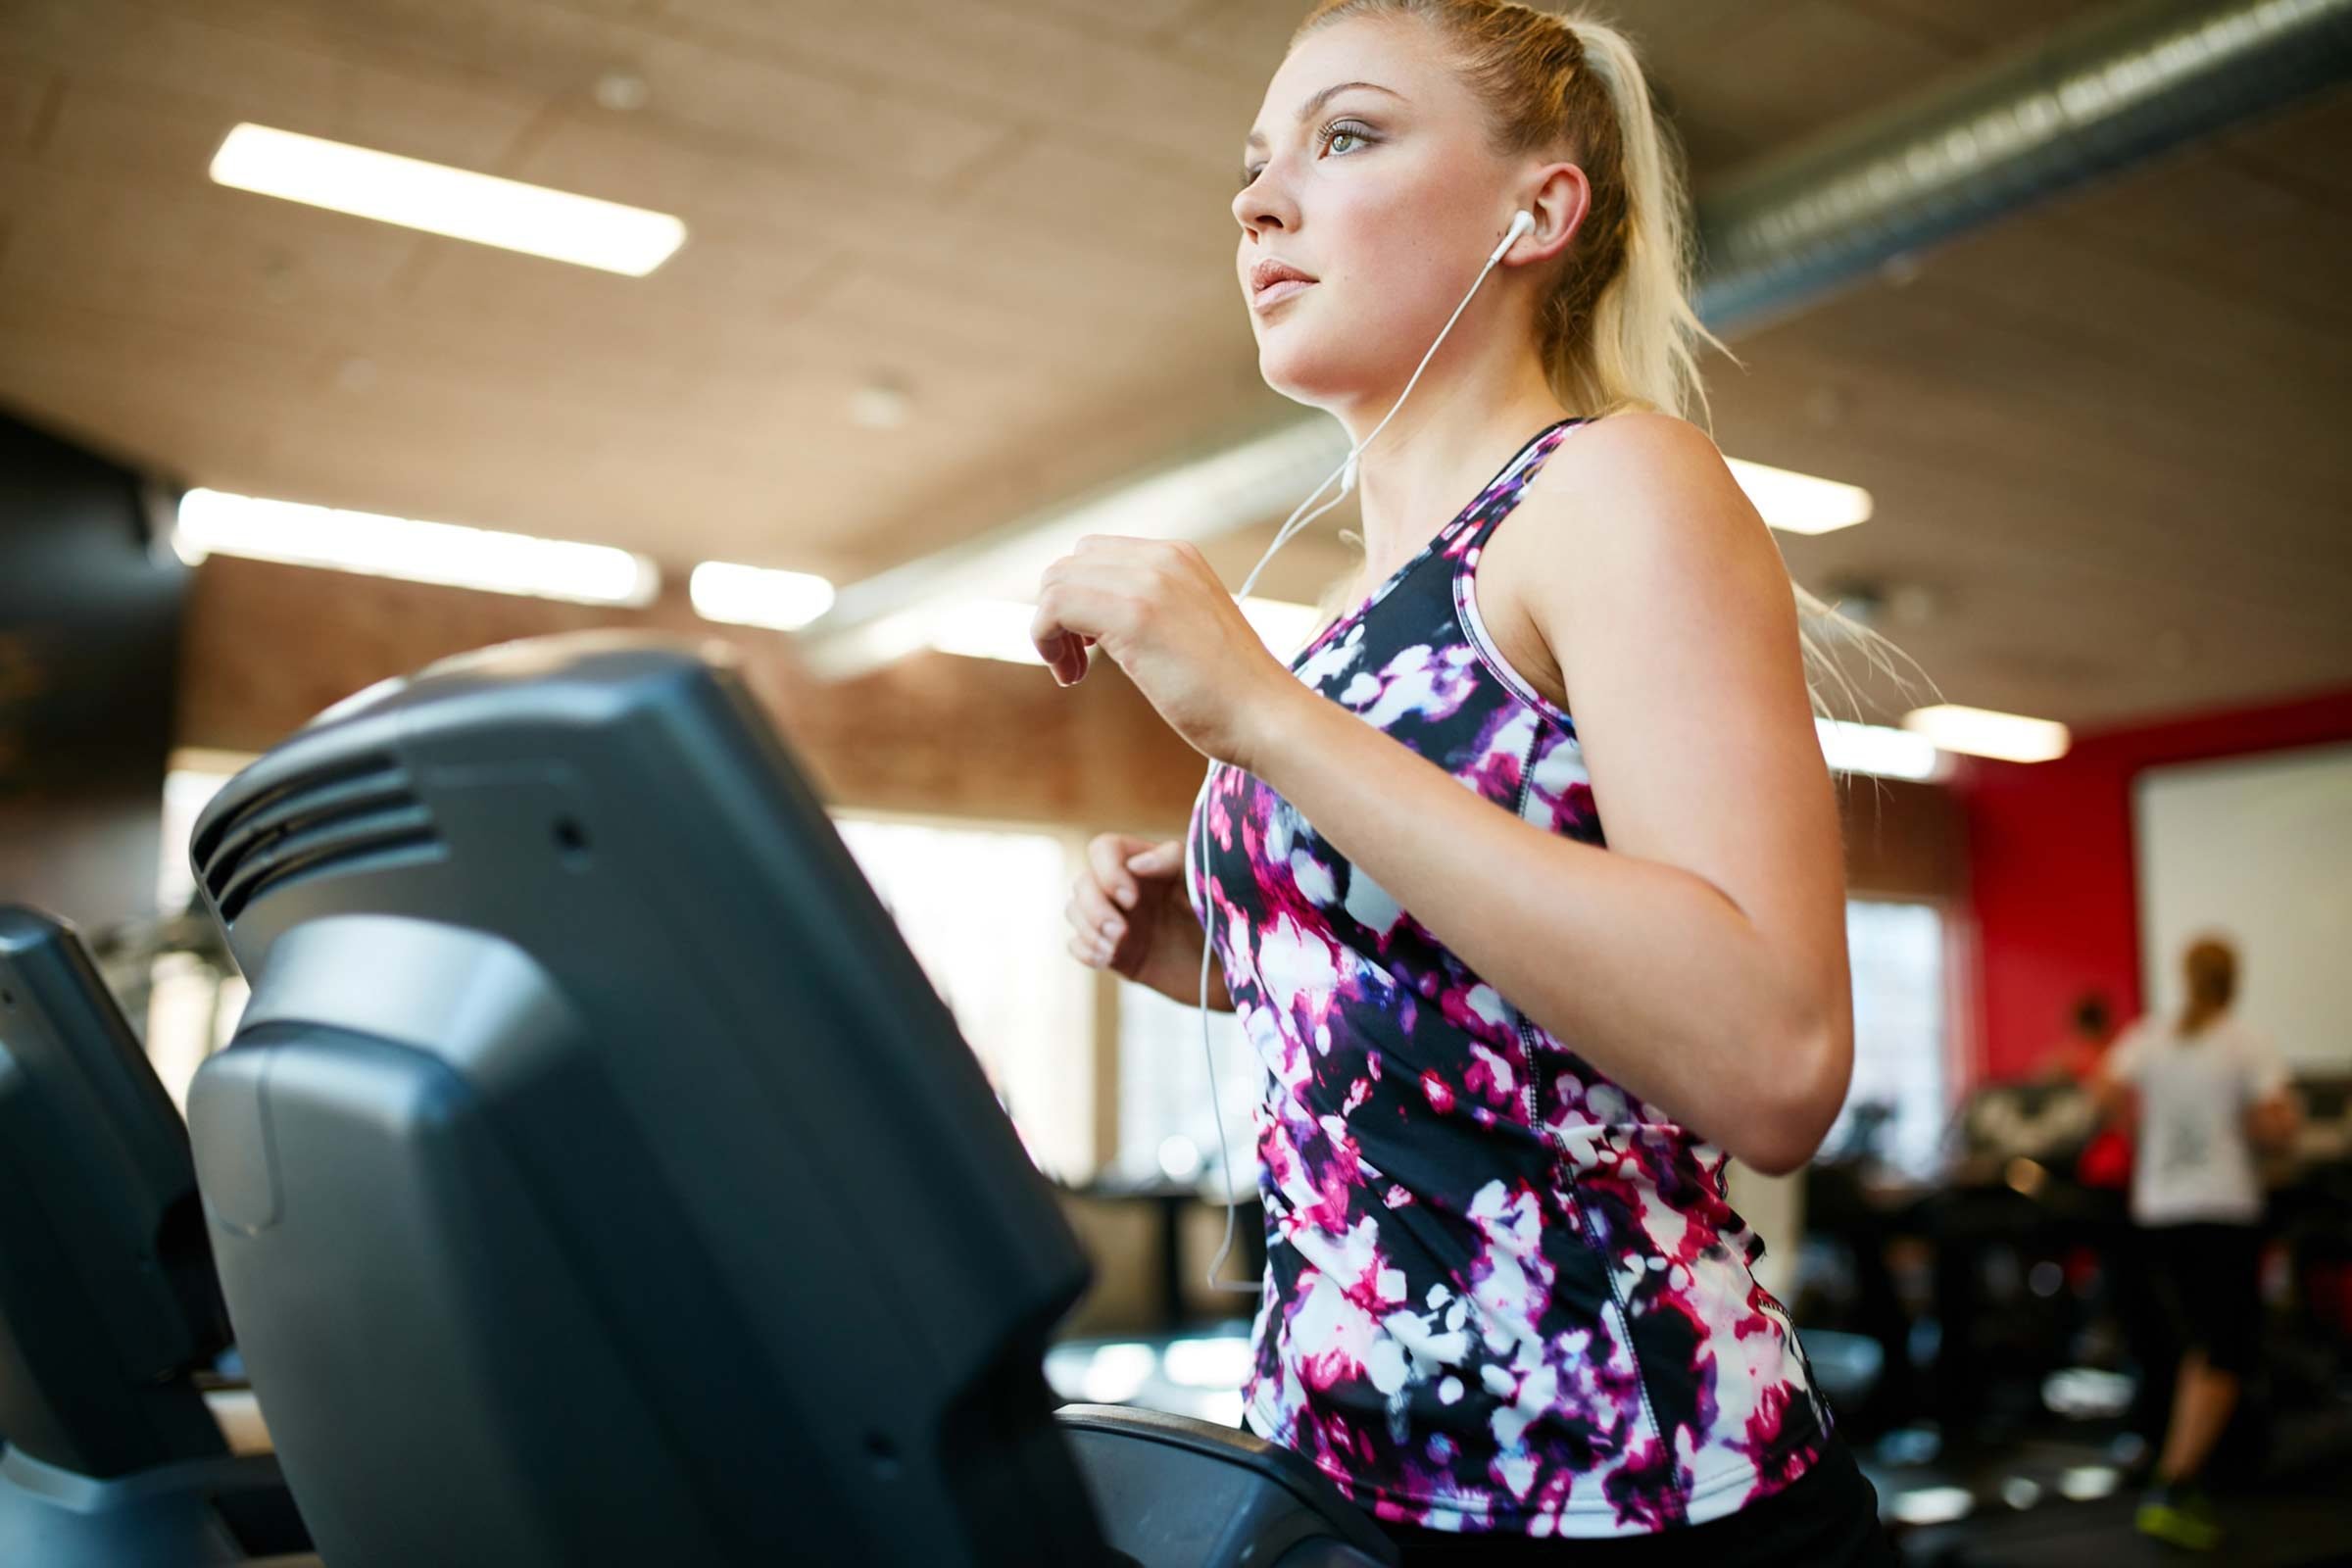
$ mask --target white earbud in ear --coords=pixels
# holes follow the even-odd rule
[[[1490,259],[1490,266],[1499,262],[1502,257],[1519,238],[1533,231],[1536,221],[1534,215],[1524,209],[1514,213],[1508,231]]]

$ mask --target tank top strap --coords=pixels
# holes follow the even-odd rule
[[[1516,506],[1525,489],[1567,435],[1590,419],[1571,416],[1538,434],[1490,485],[1471,508],[1463,533],[1452,542],[1452,552],[1458,560],[1466,557],[1469,551],[1482,548],[1490,534]]]

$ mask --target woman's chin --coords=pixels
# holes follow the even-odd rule
[[[1338,400],[1348,381],[1345,367],[1326,356],[1314,354],[1308,345],[1278,343],[1260,338],[1258,362],[1261,377],[1269,388],[1292,401],[1310,407],[1323,408]]]

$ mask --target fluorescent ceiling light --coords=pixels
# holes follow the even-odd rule
[[[1036,614],[1036,606],[1009,600],[975,599],[940,606],[929,614],[925,628],[927,645],[937,651],[969,658],[983,658],[1042,666],[1044,662],[1028,633]]]
[[[1860,487],[1730,457],[1727,461],[1735,476],[1769,526],[1792,533],[1820,534],[1859,524],[1873,515],[1873,499],[1868,491]]]
[[[685,224],[672,216],[255,124],[241,122],[228,133],[210,166],[213,179],[223,185],[452,237],[633,276],[648,274],[684,242]]]
[[[191,566],[214,553],[464,588],[583,603],[641,606],[653,600],[661,577],[653,562],[625,550],[195,489],[181,499],[172,540],[174,551]]]
[[[1936,745],[1921,735],[1890,727],[1818,718],[1814,722],[1829,764],[1837,772],[1924,781],[1940,778],[1948,769],[1946,758]]]
[[[1902,728],[1925,737],[1943,750],[2019,762],[2045,761],[2064,756],[2070,746],[2068,727],[2056,722],[1954,705],[1941,705],[1913,710],[1902,719]]]
[[[822,576],[717,562],[704,562],[696,566],[690,578],[690,599],[697,612],[710,620],[795,630],[821,615],[834,602],[834,586]]]

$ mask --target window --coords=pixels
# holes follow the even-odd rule
[[[232,1037],[249,996],[247,985],[216,949],[196,953],[168,947],[153,957],[143,1011],[134,1011],[133,1026],[140,1029],[147,1054],[168,1094],[184,1110],[187,1086],[204,1060]],[[167,917],[187,908],[196,895],[188,849],[198,815],[225,783],[253,758],[234,754],[183,751],[172,755],[165,780],[156,906]]]
[[[1857,1132],[1857,1112],[1884,1116],[1872,1140],[1881,1158],[1903,1173],[1932,1179],[1948,1114],[1945,1027],[1945,932],[1941,912],[1931,904],[1856,901],[1847,905],[1847,936],[1854,996],[1854,1065],[1846,1102],[1824,1147],[1838,1148]]]
[[[835,821],[850,850],[962,1031],[1041,1170],[1075,1180],[1093,1171],[1093,973],[1072,959],[1062,944],[1071,866],[1069,841],[1057,833],[952,826],[843,813]]]
[[[1228,1189],[1214,1180],[1219,1147],[1218,1120],[1212,1108],[1209,1062],[1202,1044],[1201,1014],[1197,1005],[1172,1001],[1142,985],[1120,982],[1118,999],[1119,1083],[1117,1176],[1130,1182],[1190,1181],[1207,1175],[1209,1189],[1221,1197]],[[1232,1012],[1210,1012],[1208,1020],[1217,1097],[1230,1160],[1231,1190],[1246,1197],[1256,1189],[1256,1163],[1252,1111],[1261,1092],[1263,1067]]]

